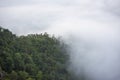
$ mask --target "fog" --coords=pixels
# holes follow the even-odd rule
[[[120,5],[119,7],[120,1],[118,0],[66,0],[57,1],[53,0],[23,0],[19,1],[13,0],[1,0],[0,3],[0,25],[4,27],[9,29],[18,35],[25,35],[29,34],[34,33],[48,32],[49,34],[53,34],[56,36],[62,36],[64,42],[70,46],[69,51],[70,58],[68,68],[69,71],[75,75],[72,76],[76,77],[76,79],[80,80],[81,76],[86,80],[120,80],[120,34]]]
[[[120,61],[119,49],[120,45],[119,40],[119,36],[117,32],[117,30],[112,29],[111,31],[108,26],[106,29],[104,25],[104,27],[101,31],[101,29],[94,29],[95,30],[91,32],[91,29],[84,33],[80,36],[81,35],[77,34],[76,37],[71,37],[71,44],[71,62],[70,70],[76,74],[77,76],[84,75],[85,78],[88,78],[84,80],[119,80],[120,78],[120,71],[119,66],[120,68],[119,59]]]

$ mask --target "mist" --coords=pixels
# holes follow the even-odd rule
[[[9,29],[18,35],[24,35],[34,33],[48,32],[49,34],[53,34],[56,36],[62,36],[64,42],[70,46],[69,52],[70,58],[68,68],[69,71],[75,75],[72,76],[76,77],[76,80],[80,80],[82,76],[83,78],[84,76],[84,80],[120,80],[120,34],[120,10],[119,6],[120,2],[119,0],[73,0],[75,1],[69,0],[63,0],[59,1],[49,0],[51,1],[45,0],[40,0],[32,1],[34,0],[27,1],[29,0],[22,1],[24,0],[18,1],[12,0],[13,3],[9,3],[9,0],[1,0],[0,7],[0,25]]]
[[[79,34],[75,37],[71,37],[71,39],[69,39],[71,42],[71,57],[70,59],[71,63],[70,67],[69,67],[71,71],[75,73],[78,77],[78,79],[80,75],[84,75],[85,79],[86,80],[118,80],[120,79],[120,75],[119,66],[120,68],[119,59],[119,55],[120,57],[119,50],[120,45],[119,40],[119,36],[117,32],[117,30],[112,29],[112,32],[109,28],[105,28],[105,25],[103,29],[104,30],[97,29],[99,30],[98,32],[96,28],[95,30],[91,32],[91,28],[89,32],[88,33],[88,29],[86,34],[86,32],[80,36]]]

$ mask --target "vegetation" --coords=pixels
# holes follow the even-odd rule
[[[66,67],[66,63],[68,59],[68,57],[66,49],[66,45],[62,42],[53,36],[51,38],[47,33],[41,34],[33,34],[25,36],[17,36],[13,34],[7,29],[0,27],[0,80],[70,80],[70,75],[67,70]]]

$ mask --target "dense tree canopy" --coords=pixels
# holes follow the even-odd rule
[[[32,34],[25,36],[17,36],[13,34],[7,29],[0,27],[0,79],[3,80],[70,80],[70,75],[67,70],[66,65],[66,63],[68,59],[68,57],[66,49],[66,45],[62,42],[53,36],[51,38],[48,33],[40,34]]]

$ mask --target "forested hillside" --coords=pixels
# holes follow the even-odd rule
[[[25,36],[17,36],[13,34],[12,33],[12,32],[7,29],[0,27],[0,80],[70,80],[70,75],[68,72],[66,67],[67,67],[66,63],[68,59],[68,57],[66,49],[66,45],[62,42],[53,36],[51,38],[48,33],[40,34],[32,34]]]

